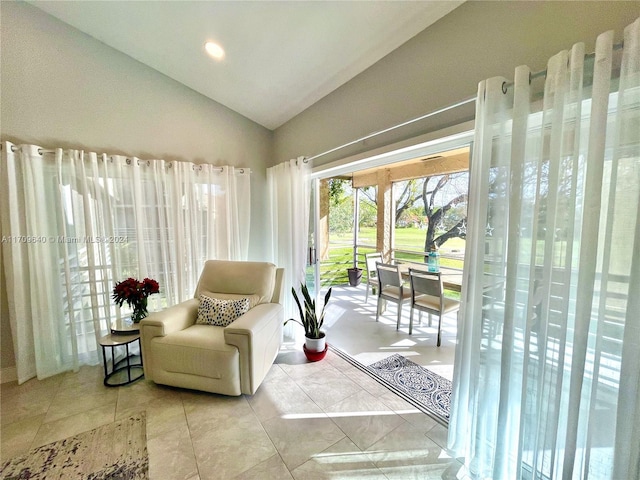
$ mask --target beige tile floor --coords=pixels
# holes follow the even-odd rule
[[[38,446],[83,432],[142,410],[147,411],[147,434],[151,479],[185,480],[206,479],[454,479],[463,466],[446,451],[446,428],[412,406],[332,351],[320,362],[308,364],[298,346],[287,343],[255,396],[230,397],[159,386],[144,379],[128,386],[109,388],[102,386],[102,367],[82,367],[78,373],[65,373],[42,381],[31,380],[22,385],[7,383],[1,386],[0,458],[4,460]],[[369,310],[375,307],[375,299],[364,305],[364,290],[360,291],[362,303],[349,306],[349,297],[356,289],[337,288],[328,320],[330,339],[365,363],[398,351],[412,356],[415,362],[439,367],[452,363],[452,355],[435,350],[434,329],[423,326],[411,337],[395,330],[395,307],[391,307],[381,322],[376,323]],[[442,341],[449,348],[455,337],[455,320]],[[377,345],[368,338],[377,336],[382,342]]]

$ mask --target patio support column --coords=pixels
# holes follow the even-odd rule
[[[359,209],[360,205],[359,198],[360,189],[354,189],[354,233],[353,240],[354,238],[353,253],[353,268],[358,268],[358,256],[359,246],[358,248],[359,240],[359,230],[360,218]]]
[[[380,169],[377,173],[377,219],[376,250],[382,253],[384,262],[390,261],[393,230],[394,220],[394,213],[392,193],[392,184],[390,178],[390,173],[388,169]]]
[[[324,261],[329,259],[329,213],[330,209],[329,186],[329,179],[321,179],[319,189],[319,215],[318,236],[319,240],[318,251],[318,261]]]

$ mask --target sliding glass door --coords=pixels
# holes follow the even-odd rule
[[[318,297],[320,292],[320,276],[318,256],[321,250],[320,243],[319,226],[320,222],[319,209],[320,202],[319,183],[319,179],[312,179],[310,189],[309,219],[308,242],[307,262],[306,273],[306,283],[310,293],[313,296]]]

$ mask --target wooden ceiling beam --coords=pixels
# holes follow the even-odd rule
[[[382,167],[378,170],[384,170],[388,172],[388,178],[393,182],[444,174],[465,171],[469,169],[469,153],[467,151],[455,155],[423,159],[416,162],[397,166]],[[378,172],[370,170],[362,173],[354,172],[353,177],[353,188],[359,188],[378,185]]]

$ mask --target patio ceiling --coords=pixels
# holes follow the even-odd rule
[[[385,182],[394,182],[436,175],[465,171],[469,169],[469,160],[470,150],[468,146],[463,148],[447,151],[434,156],[422,157],[378,167],[357,171],[352,174],[353,188],[358,188],[379,185],[382,179]]]

